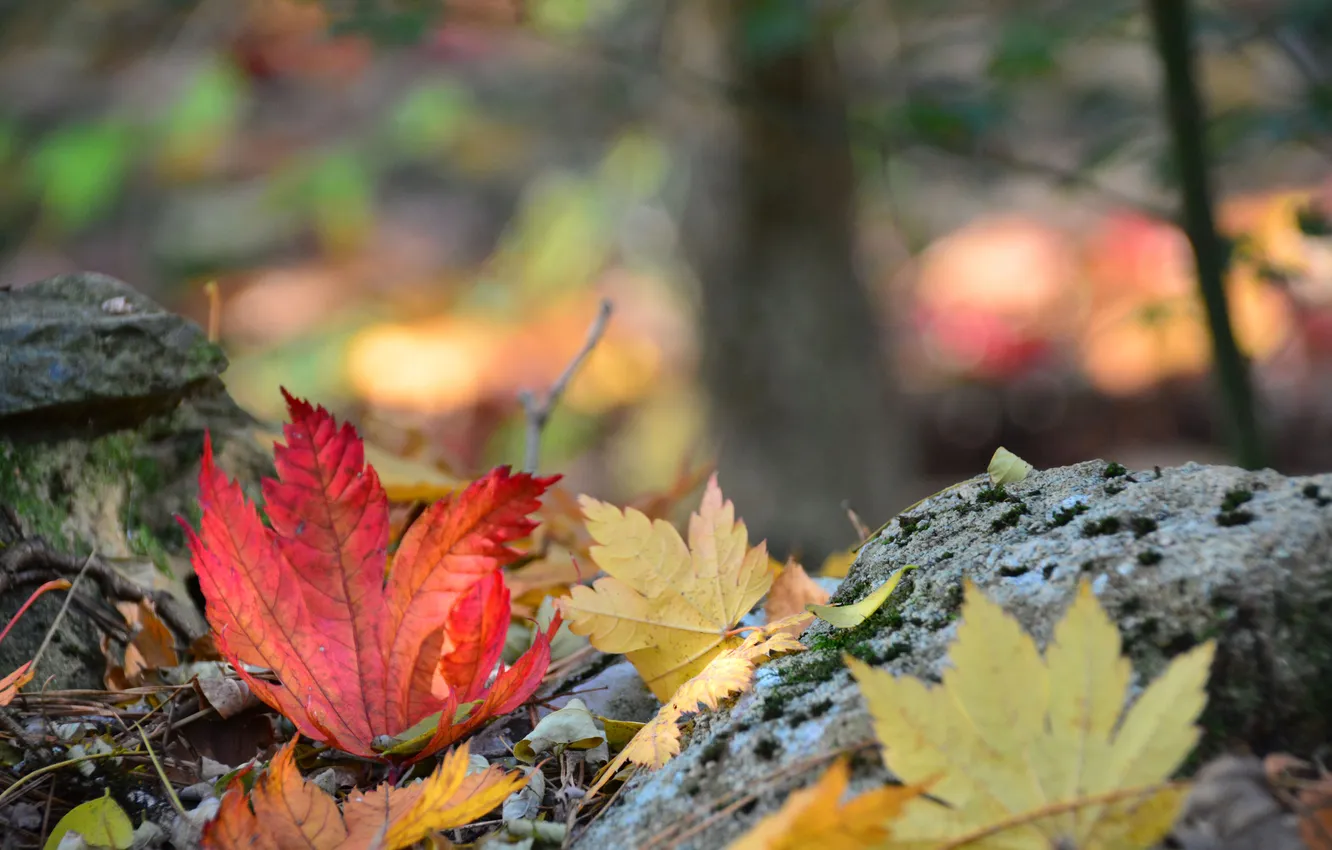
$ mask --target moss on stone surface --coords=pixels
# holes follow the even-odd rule
[[[1005,485],[1001,484],[996,486],[985,487],[976,494],[975,501],[979,504],[998,504],[1010,500],[1011,498],[1006,489]]]
[[[1223,511],[1217,514],[1216,521],[1219,526],[1226,527],[1230,527],[1246,525],[1254,520],[1254,514],[1247,510],[1231,510],[1229,511]]]
[[[931,515],[927,513],[912,515],[903,514],[897,518],[899,529],[898,533],[887,539],[899,545],[904,545],[916,532],[927,530],[930,526]]]
[[[108,518],[106,509],[125,504],[127,486],[133,475],[133,457],[138,438],[132,431],[105,435],[92,441],[66,440],[53,445],[38,443],[11,443],[0,439],[0,502],[12,507],[25,524],[27,534],[43,536],[56,545],[63,545],[76,554],[87,554],[94,545],[103,545],[112,534],[114,510]],[[119,557],[127,552],[113,552]]]
[[[1252,500],[1253,494],[1250,489],[1242,488],[1235,488],[1226,492],[1220,505],[1220,511],[1233,511],[1241,505]]]
[[[1314,501],[1320,508],[1332,503],[1332,499],[1322,495],[1320,486],[1312,483],[1305,486],[1302,491],[1304,498]]]
[[[1129,523],[1129,527],[1133,532],[1136,539],[1140,539],[1145,536],[1157,530],[1158,524],[1155,520],[1149,517],[1141,516],[1135,516],[1130,518]]]
[[[1061,527],[1067,525],[1077,516],[1087,512],[1089,509],[1086,504],[1079,502],[1071,506],[1059,509],[1052,514],[1052,525],[1056,527]]]
[[[994,532],[999,532],[1017,525],[1021,517],[1028,514],[1029,510],[1025,503],[1019,502],[1011,507],[1003,514],[998,518],[992,521],[990,529]]]
[[[1118,533],[1121,529],[1121,522],[1115,515],[1098,520],[1091,520],[1083,524],[1082,529],[1082,536],[1087,538]]]
[[[846,629],[836,629],[829,633],[816,635],[807,641],[810,650],[830,650],[839,652],[850,646],[860,643],[884,631],[894,631],[901,628],[903,624],[901,605],[914,593],[915,584],[911,577],[911,571],[906,571],[897,588],[885,603],[860,625]]]
[[[1320,613],[1332,606],[1326,514],[1316,501],[1332,490],[1332,476],[1293,480],[1274,473],[1189,465],[1132,481],[1129,475],[1103,479],[1106,461],[1093,461],[1042,472],[1001,492],[980,478],[923,502],[914,513],[932,513],[931,530],[893,546],[883,539],[867,543],[837,601],[852,603],[907,562],[922,565],[910,574],[914,591],[904,602],[890,601],[895,620],[876,619],[877,633],[847,634],[820,622],[806,632],[804,643],[821,648],[778,658],[756,676],[754,691],[735,704],[726,771],[709,770],[701,794],[711,799],[744,794],[774,770],[871,737],[871,717],[842,660],[849,654],[926,681],[936,681],[945,669],[964,582],[969,581],[1020,621],[1040,641],[1048,640],[1080,578],[1095,580],[1098,596],[1120,629],[1137,689],[1158,677],[1172,658],[1211,637],[1220,640],[1198,758],[1207,758],[1237,740],[1267,750],[1307,751],[1328,739],[1326,705],[1332,703],[1332,619]],[[660,831],[660,824],[687,815],[694,802],[678,794],[680,776],[699,776],[698,748],[685,750],[671,763],[629,790],[642,793],[595,824],[579,847],[641,842]],[[1128,535],[1049,533],[1047,523],[1021,522],[1013,531],[995,536],[991,523],[1020,499],[1036,516],[1051,517],[1067,506],[1086,500],[1091,513],[1069,523],[1114,515],[1122,531],[1141,532],[1141,544]],[[1269,488],[1246,507],[1264,520],[1220,534],[1214,520],[1224,493],[1239,486],[1257,493],[1262,483]],[[725,846],[738,829],[718,821],[689,846]],[[862,751],[858,781],[883,781],[883,767],[873,750]],[[765,737],[783,748],[770,762],[755,757],[755,746]],[[776,810],[784,795],[757,796],[756,815]],[[783,708],[783,720],[765,724],[758,716],[770,706]],[[1126,483],[1128,489],[1111,502],[1103,494]],[[1160,527],[1151,531],[1133,518],[1149,518]],[[1004,578],[1029,565],[1019,578]]]

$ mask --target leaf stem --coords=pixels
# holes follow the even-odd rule
[[[179,815],[185,817],[188,813],[177,794],[171,782],[167,776],[139,722],[135,722],[134,726],[143,742],[145,750],[155,769],[162,783],[168,797]]]
[[[28,773],[17,780],[0,794],[0,810],[7,803],[17,796],[20,791],[40,777],[59,770],[86,762],[109,758],[122,758],[138,754],[129,750],[128,752],[92,753],[44,766]]]

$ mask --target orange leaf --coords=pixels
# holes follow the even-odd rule
[[[0,679],[0,706],[8,706],[17,694],[18,689],[33,679],[32,661],[27,661],[14,671]],[[71,588],[71,583],[64,579],[56,579],[45,582],[37,588],[12,616],[0,635],[0,642],[4,639],[19,619],[41,595],[50,590]]]
[[[831,595],[808,575],[801,565],[791,560],[773,582],[765,606],[765,623],[770,623],[788,617],[805,613],[807,604],[826,604]],[[789,626],[790,635],[797,638],[813,616]]]
[[[922,787],[887,786],[865,793],[844,804],[840,802],[848,786],[849,772],[847,760],[843,758],[837,761],[814,786],[791,794],[780,810],[764,818],[742,837],[729,845],[728,850],[784,850],[817,846],[832,846],[849,850],[882,846],[888,835],[887,826],[906,802],[920,795]]]
[[[428,779],[397,789],[386,783],[368,792],[351,792],[341,813],[334,799],[314,784],[305,782],[294,764],[295,737],[276,754],[264,775],[257,780],[248,803],[236,780],[221,801],[217,817],[204,829],[203,846],[220,850],[368,850],[372,848],[395,850],[411,845],[435,831],[467,824],[490,811],[527,782],[522,772],[506,773],[496,766],[467,777],[468,755],[466,745],[450,753]]]
[[[179,659],[175,649],[175,637],[157,615],[151,602],[144,601],[134,602],[121,602],[117,605],[134,635],[123,654],[123,665],[109,666],[105,679],[107,687],[114,690],[122,690],[143,685],[148,672],[179,665]]]
[[[18,689],[33,679],[32,662],[28,661],[21,665],[16,670],[0,679],[0,706],[8,706],[17,694]]]
[[[288,444],[275,446],[275,464],[280,478],[262,484],[270,530],[237,485],[215,467],[210,439],[206,439],[200,482],[201,523],[198,533],[183,522],[219,649],[260,699],[291,719],[301,733],[363,757],[376,757],[375,740],[399,734],[442,708],[448,696],[433,688],[453,611],[476,586],[518,556],[507,544],[530,534],[541,494],[554,480],[497,468],[450,499],[434,503],[407,532],[388,570],[388,502],[374,469],[365,464],[362,443],[351,425],[339,426],[328,412],[291,397],[284,392],[292,422],[283,428]],[[244,665],[266,668],[276,673],[278,684],[255,677]]]

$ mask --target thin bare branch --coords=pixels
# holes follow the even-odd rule
[[[597,315],[589,329],[583,345],[551,387],[542,402],[538,404],[532,391],[523,391],[519,395],[527,420],[524,470],[534,474],[538,468],[541,436],[551,414],[575,373],[599,342],[604,334],[613,310],[611,299],[602,298]]]

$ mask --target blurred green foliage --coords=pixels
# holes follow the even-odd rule
[[[408,156],[423,159],[430,159],[443,155],[457,138],[474,112],[471,96],[466,89],[450,81],[428,81],[412,89],[393,109],[390,120],[392,137],[398,149]]]
[[[361,236],[369,230],[374,214],[375,176],[373,162],[350,146],[338,145],[325,150],[306,160],[294,161],[275,175],[274,197],[286,208],[293,210],[311,225],[326,248],[335,252],[354,247]]]
[[[160,119],[161,144],[167,155],[188,156],[190,152],[229,135],[233,132],[245,102],[247,87],[241,74],[228,62],[214,60],[201,67],[184,87],[176,101]]]
[[[62,230],[76,230],[108,211],[116,199],[130,168],[137,140],[135,129],[122,120],[110,119],[102,122],[77,124],[60,128],[44,138],[30,156],[26,175],[31,189],[39,199],[44,218]]]

